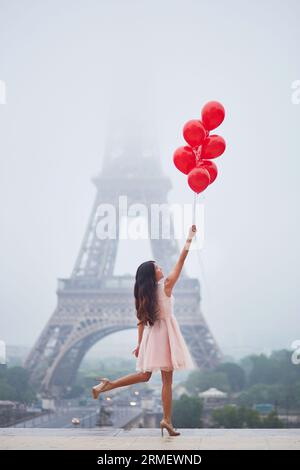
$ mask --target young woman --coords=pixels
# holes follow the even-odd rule
[[[174,297],[172,291],[179,277],[190,247],[193,238],[196,232],[196,226],[192,225],[184,247],[173,270],[165,277],[160,266],[154,261],[148,261],[141,264],[138,268],[136,273],[134,291],[138,331],[138,343],[133,352],[137,359],[136,364],[137,373],[128,375],[113,381],[103,377],[98,385],[93,387],[92,392],[93,397],[97,399],[100,393],[119,387],[125,386],[149,380],[154,371],[160,370],[162,378],[162,392],[163,418],[160,423],[161,433],[165,427],[171,436],[176,436],[181,434],[173,428],[171,419],[172,397],[172,385],[173,371],[181,369],[193,369],[195,365],[181,332],[176,318],[173,312]]]

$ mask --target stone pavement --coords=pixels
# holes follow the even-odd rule
[[[264,449],[268,450],[279,449],[300,449],[300,429],[180,429],[181,436],[169,437],[165,430],[162,438],[160,428],[135,428],[127,431],[120,428],[104,427],[88,429],[76,428],[71,429],[9,428],[0,428],[0,450],[35,449],[66,449],[73,450],[77,449],[106,450],[177,450],[236,449]]]

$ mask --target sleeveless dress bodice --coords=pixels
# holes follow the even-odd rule
[[[157,282],[157,291],[156,289],[158,311],[157,318],[152,326],[148,322],[144,328],[143,335],[136,364],[136,370],[147,371],[185,369],[195,369],[195,364],[189,352],[188,348],[180,330],[177,320],[174,314],[174,306],[175,300],[174,295],[168,296],[164,291],[165,276]]]
[[[164,289],[164,284],[165,278],[163,277],[157,284],[157,300],[159,309],[158,318],[159,319],[164,319],[173,315],[174,297],[173,293],[171,296],[167,296]]]

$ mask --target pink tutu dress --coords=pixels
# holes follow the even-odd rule
[[[158,317],[152,326],[148,322],[144,327],[143,334],[136,363],[136,371],[148,371],[188,369],[193,369],[196,367],[180,330],[179,325],[173,311],[174,298],[173,293],[170,298],[164,291],[165,276],[158,281],[157,286],[158,306],[159,312]]]

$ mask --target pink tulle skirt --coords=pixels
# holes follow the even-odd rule
[[[139,350],[139,354],[136,363],[136,371],[147,371],[170,370],[191,369],[195,369],[195,364],[180,330],[179,325],[175,316],[172,314],[156,320],[153,326],[147,325],[144,328],[143,335]]]

